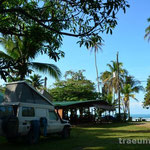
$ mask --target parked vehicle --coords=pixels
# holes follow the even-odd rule
[[[25,136],[28,142],[32,144],[38,142],[40,135],[46,136],[49,134],[59,134],[63,137],[66,138],[70,136],[70,125],[68,121],[62,120],[59,116],[55,111],[55,109],[52,103],[45,97],[33,88],[32,86],[25,82],[17,82],[13,83],[7,84],[6,92],[4,97],[4,101],[0,106],[0,136],[4,136],[9,140],[13,140],[19,137]]]

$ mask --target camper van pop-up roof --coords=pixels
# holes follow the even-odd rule
[[[4,97],[4,101],[2,101],[7,103],[14,102],[18,102],[29,103],[40,104],[49,105],[53,105],[46,97],[41,94],[34,88],[26,82],[24,81],[20,81],[18,82],[13,82],[6,85],[6,89]]]

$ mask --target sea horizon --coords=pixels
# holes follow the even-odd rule
[[[150,114],[131,114],[132,120],[135,121],[137,119],[141,118],[147,120],[145,121],[150,121]]]
[[[149,114],[145,114],[139,113],[137,114],[131,114],[131,117],[135,117],[133,118],[138,117],[150,118],[150,112]]]

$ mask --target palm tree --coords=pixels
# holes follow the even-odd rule
[[[144,90],[143,86],[140,85],[140,81],[136,80],[133,76],[125,76],[125,79],[123,87],[121,91],[122,95],[123,94],[124,107],[124,111],[126,114],[128,110],[128,116],[130,119],[130,99],[132,98],[136,100],[137,100],[135,96],[135,93],[139,93],[139,91]]]
[[[34,41],[30,41],[32,40],[28,39],[25,37],[22,38],[14,36],[12,37],[8,36],[4,38],[0,38],[0,41],[3,46],[4,47],[6,52],[0,51],[0,59],[4,60],[8,62],[12,62],[13,66],[13,69],[10,74],[18,78],[21,80],[25,79],[25,76],[30,74],[33,70],[32,69],[43,72],[47,72],[53,77],[57,79],[61,76],[61,73],[58,67],[57,67],[53,64],[43,63],[37,62],[33,62],[33,61],[37,55],[41,52],[42,48],[42,43],[37,43]]]
[[[112,62],[112,66],[111,64],[107,64],[108,68],[109,66],[109,71],[104,71],[106,72],[101,73],[100,79],[101,79],[105,87],[111,92],[113,92],[113,89],[115,93],[117,93],[118,87],[117,71],[118,69],[117,62],[115,61],[110,61]],[[121,67],[123,67],[123,63],[120,62],[119,65],[119,69],[120,81],[120,85],[122,85],[123,81],[124,74],[128,73],[127,72],[126,70]]]
[[[13,64],[15,64],[11,62],[4,59],[1,59],[0,57],[0,76],[6,83],[6,81],[8,77],[11,78],[10,73],[12,70],[13,72]]]
[[[105,94],[112,93],[113,89],[112,85],[111,87],[110,84],[112,82],[107,82],[111,79],[112,75],[110,71],[106,71],[102,73],[101,72],[100,80],[102,80],[103,84],[103,92],[101,93]]]
[[[150,24],[145,30],[146,33],[145,34],[144,38],[146,39],[147,38],[149,42],[150,40]],[[148,18],[148,22],[150,23],[150,18]]]
[[[35,75],[29,77],[31,78],[26,81],[28,82],[34,87],[37,89],[40,89],[42,86],[44,82],[44,79],[41,79],[41,76],[37,74],[33,74]]]
[[[143,103],[145,108],[149,108],[150,104],[150,76],[148,76],[147,83],[145,90],[144,102]]]
[[[102,91],[104,91],[103,96],[108,99],[107,97],[110,95],[112,98],[112,104],[116,105],[117,108],[118,104],[117,102],[119,101],[115,98],[115,97],[118,92],[118,79],[117,75],[118,71],[118,65],[116,61],[111,61],[112,64],[107,64],[108,68],[109,66],[109,71],[104,71],[106,72],[101,73],[100,79],[101,79],[104,86],[103,87],[104,90]],[[123,63],[120,62],[119,65],[119,80],[120,88],[122,88],[124,75],[128,73],[127,72],[126,70],[121,67],[123,67]]]
[[[89,46],[88,47],[89,49],[90,47],[92,52],[94,50],[95,64],[96,74],[97,78],[96,76],[97,84],[99,94],[100,92],[100,87],[99,80],[99,76],[97,62],[97,58],[96,54],[97,54],[99,49],[102,50],[101,46],[102,48],[102,44],[103,45],[101,41],[103,39],[100,40],[96,37],[92,37],[90,43],[89,41]]]

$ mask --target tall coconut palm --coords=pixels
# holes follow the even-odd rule
[[[101,72],[100,80],[102,80],[104,86],[103,87],[103,91],[106,91],[103,93],[112,93],[113,87],[111,86],[110,85],[109,79],[110,80],[112,76],[112,73],[110,71],[106,71],[102,73]]]
[[[112,103],[117,106],[118,104],[117,105],[118,100],[114,97],[117,95],[115,95],[118,91],[118,79],[117,75],[118,71],[118,66],[116,61],[111,61],[112,64],[107,64],[108,68],[109,66],[109,71],[104,71],[106,72],[101,73],[100,79],[102,80],[104,86],[102,87],[106,90],[103,90],[106,92],[102,95],[106,95],[104,96],[107,97],[107,95],[112,95]],[[123,65],[120,61],[119,66],[119,77],[120,81],[119,79],[120,88],[122,87],[124,74],[128,73],[127,72],[126,70],[122,68],[123,66]]]
[[[121,91],[123,95],[124,106],[125,110],[124,110],[126,114],[128,111],[128,117],[130,117],[130,100],[131,98],[137,100],[135,96],[135,93],[139,93],[139,91],[144,90],[143,86],[140,85],[140,81],[136,80],[133,76],[125,76],[125,79],[123,87]]]
[[[96,73],[96,77],[97,83],[98,91],[100,94],[100,90],[99,75],[97,63],[97,54],[99,50],[102,50],[102,48],[101,48],[103,44],[102,43],[102,39],[98,39],[97,37],[92,37],[90,43],[89,41],[89,45],[88,48],[92,50],[90,51],[94,51],[95,65]]]
[[[112,61],[111,60],[112,64],[107,64],[108,68],[109,66],[109,71],[106,71],[102,73],[101,74],[100,78],[107,89],[111,92],[113,92],[113,89],[115,93],[117,93],[118,87],[117,71],[118,69],[117,63],[116,61]],[[123,82],[123,78],[124,74],[128,73],[127,72],[126,70],[121,67],[123,67],[123,63],[120,62],[119,65],[119,70],[120,80],[121,86]]]
[[[150,41],[150,24],[145,30],[145,34],[144,38],[149,40],[147,41]],[[150,18],[148,18],[148,22],[150,23]]]
[[[53,64],[43,63],[37,62],[33,62],[33,61],[35,58],[40,52],[42,48],[42,43],[36,43],[36,42],[26,38],[27,37],[22,38],[14,36],[13,37],[7,36],[8,37],[0,38],[0,42],[3,46],[6,52],[0,51],[0,59],[3,59],[8,62],[12,62],[14,70],[11,73],[21,80],[25,79],[25,76],[30,74],[33,70],[35,70],[47,73],[53,77],[58,79],[61,75],[61,73],[58,67],[57,67]]]

